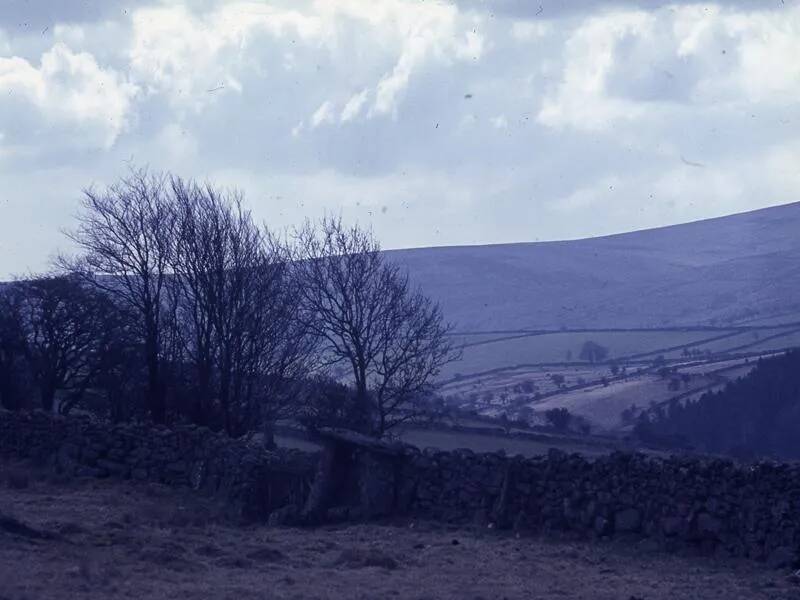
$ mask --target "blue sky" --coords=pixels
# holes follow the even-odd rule
[[[54,252],[70,248],[59,231],[69,226],[83,187],[110,183],[134,163],[242,188],[257,218],[278,229],[330,211],[372,226],[386,248],[577,238],[682,222],[800,200],[800,5],[796,0],[711,3],[506,1],[352,0],[305,2],[157,2],[4,0],[0,6],[0,278],[45,268]]]

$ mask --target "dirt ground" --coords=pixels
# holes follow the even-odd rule
[[[786,572],[770,571],[758,564],[672,556],[612,545],[554,542],[420,523],[342,526],[308,530],[236,525],[223,517],[222,507],[187,490],[173,490],[160,485],[92,480],[61,481],[26,465],[0,460],[0,513],[36,530],[12,533],[8,518],[0,529],[0,600],[88,598],[273,599],[465,599],[469,600],[576,599],[650,600],[671,599],[800,599],[800,588]]]

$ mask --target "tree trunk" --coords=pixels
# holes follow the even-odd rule
[[[48,412],[52,413],[53,411],[55,396],[55,391],[54,387],[48,384],[42,384],[40,391],[41,405],[42,409]]]
[[[277,448],[275,440],[274,421],[265,418],[262,431],[264,438],[264,444],[267,449],[273,450]]]
[[[164,424],[166,421],[166,410],[164,398],[164,391],[161,383],[158,357],[148,353],[147,361],[148,379],[147,400],[151,417],[156,424]]]

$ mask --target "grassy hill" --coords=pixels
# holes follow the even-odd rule
[[[447,317],[462,331],[513,331],[529,329],[665,327],[742,324],[752,320],[785,322],[800,319],[800,202],[741,214],[651,230],[573,241],[432,248],[389,251],[389,256],[408,267],[414,280],[429,294],[441,301]]]
[[[419,249],[388,252],[390,257],[408,266],[413,279],[442,304],[446,317],[456,325],[455,342],[463,348],[462,359],[447,366],[439,376],[440,390],[452,404],[489,416],[541,415],[549,408],[564,407],[604,430],[622,428],[621,411],[634,407],[639,411],[677,399],[684,400],[720,387],[749,371],[753,358],[800,345],[800,202],[746,213],[657,229],[575,241]],[[607,358],[594,365],[581,358],[581,347],[589,340],[607,348]],[[668,376],[658,370],[665,364],[672,371]]]

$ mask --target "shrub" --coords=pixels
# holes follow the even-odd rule
[[[567,429],[572,419],[572,415],[568,409],[562,407],[549,409],[545,413],[545,417],[547,421],[551,426],[560,431],[563,431]]]

